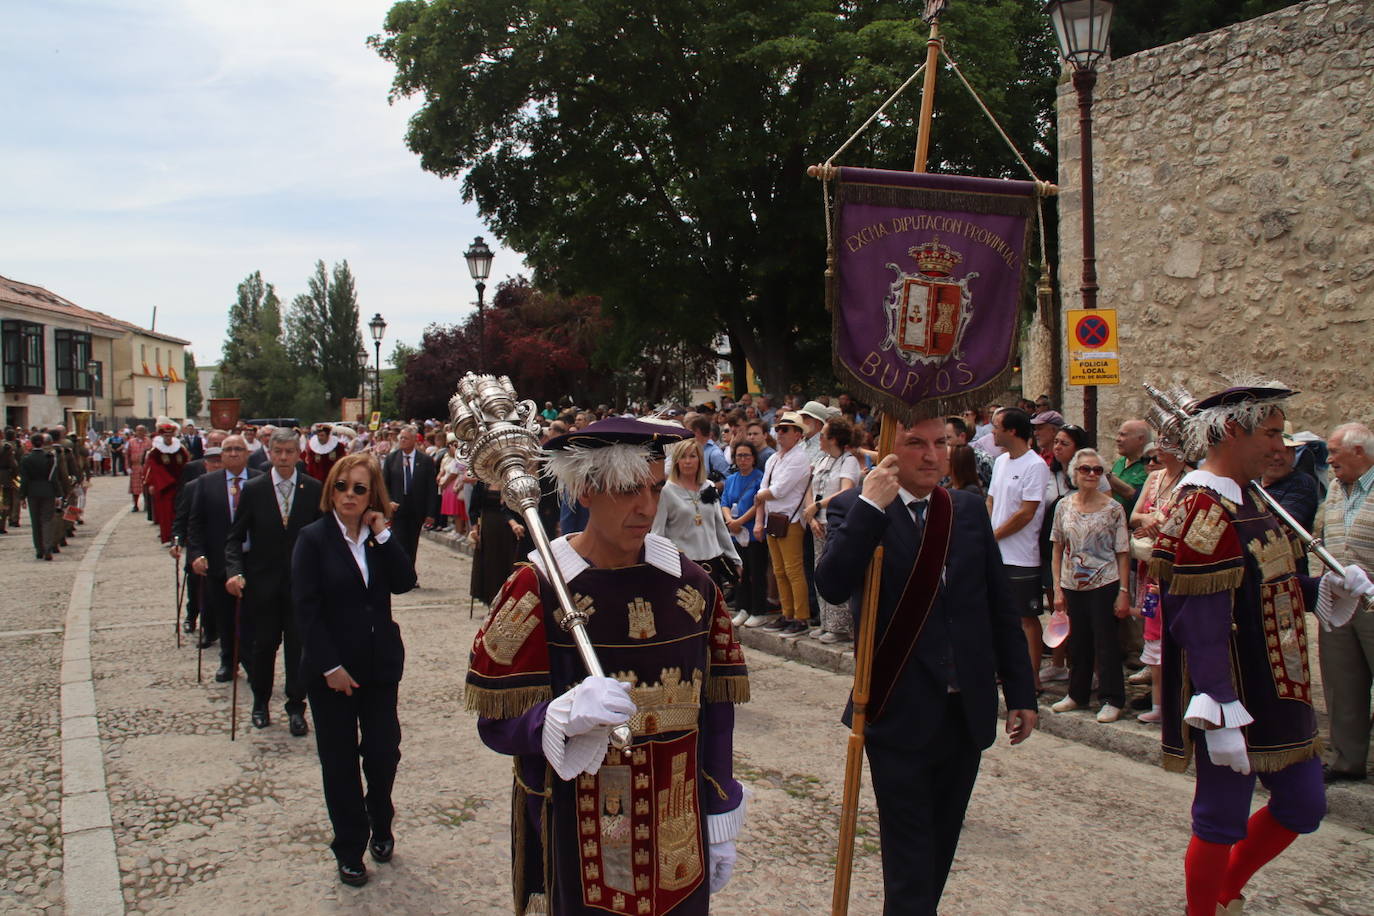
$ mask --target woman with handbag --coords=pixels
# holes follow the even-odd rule
[[[815,466],[812,479],[811,499],[807,501],[802,514],[813,535],[815,557],[818,562],[824,550],[827,523],[826,509],[835,495],[858,485],[862,472],[859,462],[851,450],[854,429],[848,420],[838,417],[827,421],[820,434],[820,448],[824,455]],[[848,603],[834,605],[818,595],[820,623],[815,637],[822,643],[831,644],[852,641],[852,617]]]
[[[768,550],[777,582],[782,615],[760,625],[769,630],[784,633],[800,633],[807,629],[811,613],[803,556],[804,535],[800,517],[802,504],[811,484],[811,466],[805,450],[801,446],[804,430],[800,413],[789,411],[778,416],[774,426],[779,451],[767,464],[761,486],[755,501],[764,508],[755,518],[754,531],[756,539],[767,535]],[[756,626],[751,619],[745,626]]]
[[[367,848],[377,862],[388,862],[394,849],[392,791],[400,755],[401,731],[396,707],[405,654],[400,631],[391,614],[391,596],[414,589],[417,577],[409,555],[387,526],[388,496],[379,463],[366,452],[342,457],[330,468],[320,501],[324,515],[300,531],[292,557],[292,593],[303,646],[301,668],[314,722],[326,804],[334,832],[333,849],[341,882],[357,887],[368,882],[363,853]]]
[[[755,497],[761,485],[763,476],[756,446],[746,439],[742,439],[733,446],[732,456],[736,470],[726,480],[722,495],[722,512],[727,528],[736,541],[742,562],[741,578],[736,590],[736,604],[738,611],[732,622],[737,626],[743,625],[751,618],[759,614],[761,623],[766,622],[768,557],[766,543],[753,535],[756,511]]]
[[[701,566],[723,592],[726,585],[737,581],[740,557],[720,509],[720,496],[714,485],[707,480],[706,464],[701,448],[695,439],[686,439],[671,446],[668,450],[670,465],[668,480],[662,491],[652,529],[653,533],[671,540],[686,557]]]

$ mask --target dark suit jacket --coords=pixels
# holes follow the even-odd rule
[[[226,479],[227,471],[222,469],[202,475],[194,484],[188,519],[188,549],[191,560],[204,556],[208,559],[210,576],[219,580],[225,579],[225,550],[230,524],[230,510]],[[258,474],[254,470],[246,469],[249,481]],[[240,505],[243,499],[240,490]]]
[[[384,478],[391,500],[399,504],[396,516],[404,526],[417,526],[426,518],[434,518],[438,513],[437,473],[433,459],[417,447],[413,454],[412,478],[409,494],[405,494],[402,452],[398,448],[387,455],[383,469]]]
[[[45,448],[32,450],[20,460],[20,495],[25,499],[61,498],[66,488],[64,482],[65,478],[60,467],[54,468],[56,457],[52,451]]]
[[[198,434],[194,436],[188,436],[182,437],[182,441],[194,460],[201,460],[204,456],[204,438]]]
[[[249,481],[242,491],[239,510],[226,542],[226,577],[243,575],[248,583],[247,593],[250,597],[270,595],[289,585],[292,553],[300,531],[320,517],[322,484],[298,468],[288,523],[283,527],[271,473],[267,472]]]
[[[1009,708],[1035,709],[1037,705],[1025,640],[990,521],[981,498],[965,492],[953,492],[954,521],[943,584],[913,653],[894,687],[881,719],[866,728],[866,741],[905,748],[919,748],[931,739],[948,704],[944,653],[947,645],[952,656],[969,732],[980,748],[990,747],[996,737],[998,675]],[[880,636],[890,620],[917,555],[917,530],[909,510],[896,498],[883,513],[859,499],[858,487],[838,494],[829,505],[825,550],[816,567],[815,582],[819,595],[836,604],[860,594],[868,563],[880,542],[885,549],[877,621]]]
[[[292,559],[292,591],[298,629],[303,643],[301,674],[314,679],[337,666],[342,666],[362,686],[399,683],[403,672],[404,650],[399,628],[391,616],[391,595],[405,593],[417,585],[414,567],[394,530],[383,545],[369,534],[365,546],[369,578],[366,585],[332,511],[304,528],[298,536]]]

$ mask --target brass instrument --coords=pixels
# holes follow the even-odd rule
[[[90,423],[94,415],[94,411],[83,409],[69,409],[72,431],[73,441],[85,441]]]
[[[585,629],[587,616],[573,601],[537,512],[540,495],[539,481],[531,469],[540,453],[537,407],[532,400],[519,400],[509,377],[467,373],[449,403],[453,429],[459,440],[458,453],[477,477],[500,491],[507,505],[519,511],[543,561],[560,606],[559,624],[571,635],[579,655],[590,676],[605,677]],[[622,724],[611,731],[611,744],[619,750],[629,747],[633,738],[628,725]]]

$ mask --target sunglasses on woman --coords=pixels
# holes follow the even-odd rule
[[[1105,468],[1102,466],[1079,466],[1076,470],[1080,473],[1095,475],[1100,475],[1104,473]]]
[[[361,483],[352,483],[352,492],[358,496],[364,496],[368,494],[369,490],[368,485]],[[336,480],[333,485],[336,492],[343,493],[349,489],[349,485],[347,481],[343,480]]]
[[[1159,463],[1161,460],[1160,456],[1154,454],[1146,456],[1145,461],[1147,463]]]

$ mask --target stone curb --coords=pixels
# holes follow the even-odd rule
[[[1055,714],[1048,708],[1065,694],[1063,684],[1050,686],[1042,697],[1039,707],[1039,729],[1050,735],[1146,763],[1158,764],[1160,754],[1158,730],[1129,716],[1115,723],[1098,723],[1090,712]],[[762,629],[741,627],[736,630],[740,643],[748,648],[846,676],[853,677],[855,662],[852,644],[826,645],[806,636],[788,639]],[[1358,829],[1367,829],[1374,821],[1374,782],[1359,784],[1339,784],[1327,787],[1328,816]],[[467,556],[472,556],[468,543],[445,533],[425,531],[424,537]],[[999,701],[1000,714],[1005,715],[1005,706]]]
[[[63,892],[65,913],[98,916],[125,913],[116,853],[103,756],[99,734],[90,652],[91,612],[96,571],[102,552],[125,513],[117,512],[99,532],[85,552],[74,578],[65,620],[60,682],[62,792],[61,821],[63,852]]]

